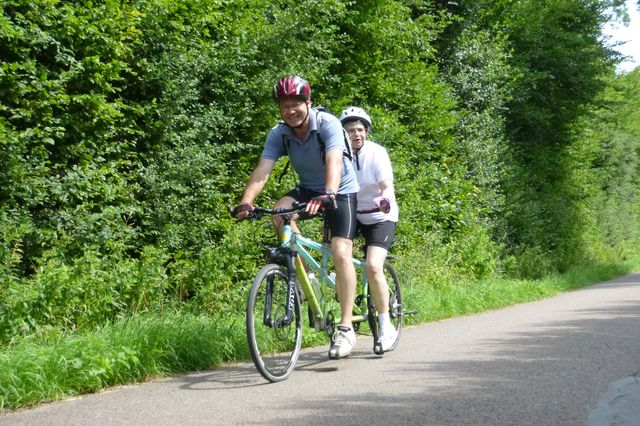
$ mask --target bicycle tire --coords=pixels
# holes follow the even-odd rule
[[[275,264],[268,264],[260,270],[252,284],[247,303],[246,322],[248,345],[252,359],[257,369],[264,378],[271,382],[276,382],[285,380],[294,368],[300,352],[302,339],[302,324],[300,300],[297,291],[295,293],[293,315],[291,322],[285,325],[281,323],[286,313],[286,305],[289,299],[287,282],[288,278],[287,270],[283,266]],[[271,319],[274,324],[269,325],[265,323],[265,309],[267,309],[267,292],[271,293]]]
[[[384,264],[384,271],[390,291],[389,308],[390,319],[397,332],[397,336],[395,341],[391,347],[387,351],[395,349],[400,339],[404,312],[404,308],[401,290],[401,286],[396,271],[388,260]]]
[[[400,283],[395,270],[389,261],[385,261],[383,268],[386,280],[389,290],[389,309],[390,319],[397,333],[397,336],[393,344],[387,351],[395,349],[399,341],[402,328],[403,308],[402,296]],[[369,326],[374,339],[374,352],[381,356],[384,352],[381,346],[377,340],[379,328],[378,318],[378,314],[373,303],[373,297],[369,294],[368,308],[370,314],[368,317]]]

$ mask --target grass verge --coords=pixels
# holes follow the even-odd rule
[[[160,316],[138,316],[106,325],[96,330],[65,335],[50,331],[47,335],[33,336],[8,347],[0,348],[0,410],[4,411],[100,390],[115,385],[145,381],[150,378],[211,369],[224,362],[248,359],[243,314],[234,319],[197,316],[177,312]],[[576,267],[564,274],[535,281],[494,279],[470,282],[443,282],[436,286],[425,285],[406,277],[403,294],[407,308],[418,310],[417,314],[407,318],[408,323],[415,324],[494,309],[512,304],[536,300],[626,274],[639,269],[640,258],[624,262]],[[305,335],[305,345],[317,344],[319,340],[317,332]]]

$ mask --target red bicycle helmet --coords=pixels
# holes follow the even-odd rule
[[[301,98],[306,100],[310,98],[311,92],[309,82],[298,76],[286,76],[279,80],[275,85],[273,90],[275,99],[277,100],[286,97],[293,96]]]

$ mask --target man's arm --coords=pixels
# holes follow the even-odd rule
[[[275,165],[275,161],[263,158],[259,160],[258,164],[252,173],[243,193],[240,203],[252,204],[255,199],[260,193],[264,187]]]
[[[342,173],[342,168],[343,154],[342,150],[334,149],[333,150],[326,152],[325,173],[325,191],[331,191],[334,197],[338,190]],[[314,199],[312,199],[307,205],[306,212],[311,215],[315,215],[322,206],[322,202]]]
[[[326,153],[325,176],[325,189],[333,191],[334,195],[338,193],[339,186],[342,175],[342,171],[343,151],[340,149],[332,149]]]

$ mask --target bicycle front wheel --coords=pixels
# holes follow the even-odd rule
[[[284,267],[274,264],[269,264],[262,268],[254,280],[248,297],[246,321],[248,344],[252,359],[257,369],[264,378],[272,382],[276,382],[286,379],[293,369],[297,361],[300,352],[302,337],[302,326],[300,300],[294,287],[293,300],[290,300],[288,285],[288,273]],[[292,310],[287,308],[292,301]]]

